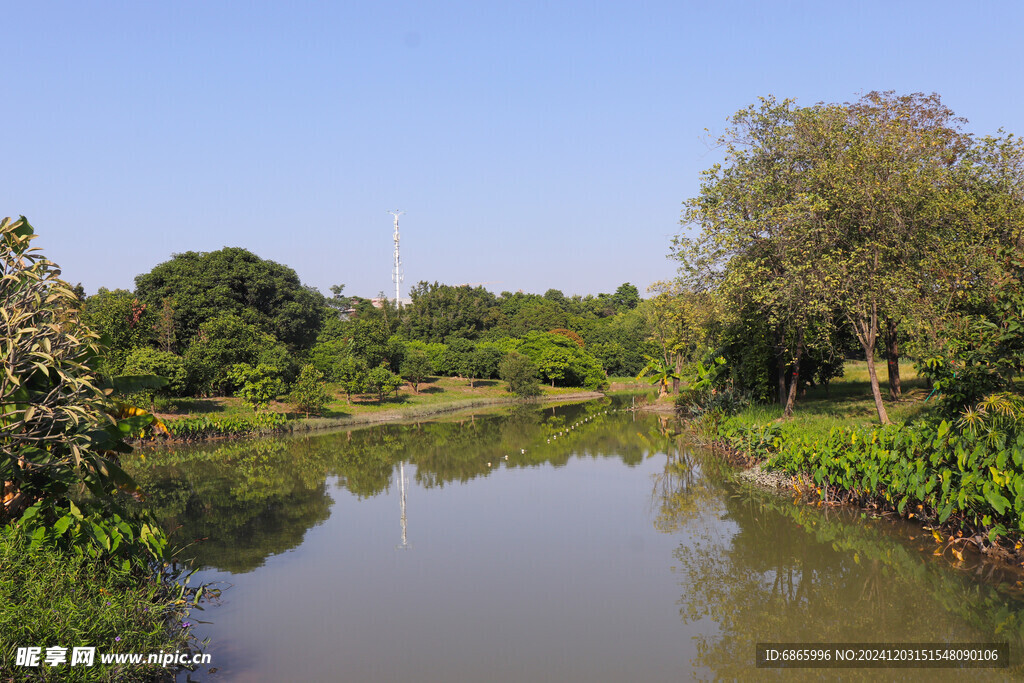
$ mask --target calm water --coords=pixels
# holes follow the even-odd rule
[[[886,678],[956,678],[955,672],[930,670],[763,670],[754,668],[754,644],[763,641],[866,642],[1020,642],[1022,604],[1016,587],[978,579],[977,570],[955,567],[931,554],[934,544],[919,531],[837,510],[826,511],[738,487],[715,457],[688,450],[666,419],[628,413],[607,400],[562,408],[534,408],[498,415],[149,454],[133,467],[159,517],[202,568],[194,579],[224,588],[221,603],[197,613],[199,638],[209,637],[214,672],[197,671],[193,681],[667,681],[688,678]],[[987,669],[973,672],[987,679],[1006,677],[1009,672]]]

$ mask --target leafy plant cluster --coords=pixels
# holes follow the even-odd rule
[[[978,542],[993,542],[1000,536],[1024,533],[1024,430],[987,432],[963,428],[944,420],[937,424],[926,422],[869,429],[854,427],[832,428],[827,435],[803,432],[797,423],[757,426],[728,421],[721,425],[720,433],[732,448],[749,457],[764,459],[769,468],[781,469],[794,474],[808,473],[824,497],[840,498],[864,505],[872,503],[889,507],[902,514],[953,526]]]
[[[99,378],[97,369],[105,362],[98,337],[81,323],[77,295],[59,276],[59,269],[30,245],[35,233],[27,220],[0,219],[0,302],[3,313],[0,329],[0,563],[0,672],[7,673],[16,646],[78,644],[83,631],[95,637],[128,638],[135,644],[178,643],[187,638],[189,623],[175,623],[184,616],[185,590],[168,561],[167,537],[148,512],[134,508],[128,501],[144,496],[136,483],[121,467],[121,457],[131,451],[125,440],[154,424],[154,416],[118,401],[119,394],[157,389],[167,381],[149,376]],[[99,669],[70,674],[84,678],[123,678],[126,672]],[[110,636],[111,625],[125,631]],[[57,678],[49,669],[42,678]]]
[[[235,436],[267,434],[289,430],[289,420],[285,414],[267,411],[249,415],[204,415],[167,421],[166,426],[170,435],[178,439],[193,440],[223,436]]]

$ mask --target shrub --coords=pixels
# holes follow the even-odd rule
[[[284,393],[285,386],[281,379],[279,370],[269,365],[261,363],[254,367],[243,363],[232,366],[228,373],[228,379],[240,387],[235,393],[248,405],[256,411],[262,410],[272,401],[276,399]]]
[[[500,363],[499,370],[500,378],[508,384],[509,391],[521,397],[531,397],[539,395],[541,391],[537,378],[537,368],[527,357],[515,352],[509,352]]]
[[[876,428],[854,427],[834,428],[826,435],[802,432],[798,423],[757,427],[726,421],[719,430],[732,447],[750,456],[768,459],[766,465],[793,473],[809,473],[825,497],[830,487],[861,503],[876,501],[903,514],[912,511],[917,518],[951,524],[963,530],[966,538],[984,534],[990,542],[1009,532],[1019,536],[1024,530],[1024,431],[981,431],[958,428],[948,421]]]
[[[139,392],[130,396],[128,402],[141,406],[152,405],[156,397],[175,397],[183,395],[186,387],[187,374],[185,369],[184,360],[176,354],[157,350],[150,347],[138,347],[128,355],[121,374],[130,376],[143,375],[155,375],[167,379],[168,383],[164,388],[156,391],[149,391]]]
[[[30,246],[34,231],[23,217],[16,221],[0,219],[0,298],[5,316],[0,329],[0,361],[3,365],[0,400],[5,409],[0,417],[0,524],[20,518],[20,527],[36,544],[47,542],[95,556],[118,556],[128,563],[149,554],[160,559],[167,539],[141,515],[130,515],[118,501],[118,491],[137,491],[137,486],[118,465],[119,455],[130,451],[122,436],[136,432],[154,421],[151,415],[126,410],[123,419],[98,383],[94,369],[100,358],[96,335],[83,326],[78,316],[78,301],[69,285],[59,279],[59,269]],[[84,484],[93,497],[76,507],[69,493],[76,484]]]
[[[430,362],[425,352],[417,349],[410,349],[406,355],[401,368],[401,374],[404,379],[412,385],[414,392],[418,393],[418,384],[426,380],[429,376],[432,370]]]
[[[378,401],[382,402],[386,396],[393,391],[397,392],[402,383],[402,378],[392,372],[383,364],[371,370],[366,374],[366,389],[369,391],[378,395]]]
[[[206,415],[165,421],[165,427],[172,437],[188,440],[201,439],[222,436],[235,436],[265,434],[286,431],[289,427],[289,420],[284,414],[268,411],[249,416],[225,415]]]
[[[303,367],[289,397],[296,409],[305,413],[307,417],[311,413],[320,415],[331,398],[326,388],[323,374],[312,365],[308,364]]]

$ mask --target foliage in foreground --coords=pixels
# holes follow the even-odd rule
[[[125,664],[100,666],[99,653],[149,653],[185,651],[189,645],[186,617],[200,594],[189,594],[181,585],[169,580],[160,582],[140,581],[134,570],[44,545],[29,549],[28,540],[9,529],[0,533],[0,606],[0,678],[18,675],[18,680],[71,681],[145,680],[170,677],[170,670],[154,665],[129,669]],[[69,660],[72,647],[96,647],[95,666],[15,667],[17,647],[49,647],[68,647]]]
[[[95,372],[102,352],[95,335],[81,324],[77,296],[61,278],[59,268],[31,246],[35,231],[25,218],[0,220],[0,300],[4,314],[0,330],[0,355],[4,369],[0,379],[0,524],[15,523],[34,540],[32,544],[49,543],[94,557],[116,557],[126,568],[134,561],[161,560],[167,538],[142,514],[130,514],[122,504],[126,493],[138,494],[138,487],[119,466],[120,455],[131,451],[123,439],[152,423],[152,416],[136,410],[126,410],[110,397],[115,392],[160,386],[145,376],[101,383]]]

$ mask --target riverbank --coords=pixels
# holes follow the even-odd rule
[[[900,423],[883,427],[870,419],[870,390],[853,369],[852,376],[825,391],[807,392],[791,420],[782,420],[781,409],[773,406],[752,406],[725,420],[707,417],[695,424],[703,437],[747,470],[742,478],[807,498],[819,505],[852,505],[875,515],[901,518],[918,524],[932,536],[939,551],[962,563],[967,552],[1018,568],[1024,560],[1021,538],[1024,507],[1024,438],[1014,434],[991,435],[976,433],[930,415],[924,388],[916,379],[908,380],[904,400],[890,403],[890,412]]]
[[[539,397],[525,399],[510,395],[503,382],[488,380],[475,382],[473,387],[464,379],[440,377],[421,384],[419,391],[414,392],[408,385],[399,394],[380,401],[364,396],[347,397],[336,390],[332,391],[334,399],[319,416],[307,416],[290,411],[290,406],[280,402],[272,403],[267,410],[255,412],[238,398],[222,397],[177,400],[173,405],[175,412],[155,412],[166,428],[171,442],[184,442],[342,428],[353,426],[423,419],[490,406],[581,401],[632,392],[628,387],[614,392],[587,391],[571,387],[543,387]]]

